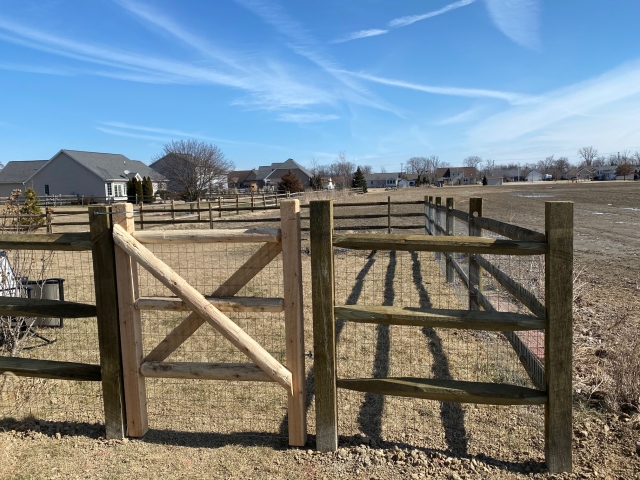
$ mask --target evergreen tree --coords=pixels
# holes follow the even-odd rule
[[[287,173],[282,176],[281,180],[278,184],[279,190],[287,191],[292,193],[299,192],[303,192],[304,188],[301,183],[299,178],[289,169]]]
[[[415,183],[416,187],[421,187],[422,185],[419,175]]]
[[[486,186],[488,182],[486,176],[487,175],[483,176],[482,183],[483,186]]]
[[[153,185],[151,181],[150,177],[143,177],[142,184],[144,200],[145,203],[153,203],[154,198],[153,193]]]
[[[353,188],[361,188],[363,193],[367,193],[367,188],[366,179],[360,167],[359,166],[353,176],[352,185]]]
[[[127,202],[130,203],[135,203],[136,197],[136,190],[134,180],[136,179],[129,179],[127,182]]]
[[[32,188],[28,188],[25,192],[25,201],[23,205],[19,210],[19,213],[23,215],[41,215],[42,211],[39,205],[39,199],[36,193]],[[38,225],[43,225],[45,220],[44,217],[30,217],[28,218],[21,219],[20,224],[31,226]]]
[[[322,190],[323,188],[323,184],[322,179],[319,175],[315,175],[311,177],[310,182],[310,186],[315,190]]]
[[[138,179],[134,179],[135,183],[135,193],[137,197],[137,203],[144,202],[144,194],[142,182],[137,180]]]

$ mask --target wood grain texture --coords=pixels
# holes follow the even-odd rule
[[[147,402],[145,381],[139,370],[143,360],[143,352],[142,329],[139,310],[135,308],[138,286],[138,274],[136,262],[124,251],[116,245],[115,250],[115,259],[121,344],[127,428],[127,436],[139,438],[143,436],[148,430]],[[125,204],[114,204],[112,208],[114,225],[121,225],[129,234],[135,231],[133,207],[129,202]]]
[[[251,363],[210,363],[188,362],[145,362],[141,365],[140,372],[144,377],[155,378],[168,378],[191,379],[209,380],[242,381],[272,382],[274,381],[262,370],[256,365]]]
[[[413,326],[499,331],[506,330],[521,331],[543,329],[546,321],[535,317],[507,312],[493,312],[462,310],[436,309],[423,309],[411,307],[342,305],[335,307],[335,318],[363,323],[387,324],[394,325],[415,325]]]
[[[316,426],[316,448],[320,451],[335,451],[338,445],[337,434],[338,423],[336,381],[336,358],[334,304],[334,264],[332,240],[333,222],[333,210],[332,201],[310,201],[311,227],[310,241],[312,254],[311,259],[314,352],[315,382]]]
[[[214,292],[212,296],[219,297],[227,297],[232,296],[239,291],[281,252],[281,244],[266,243],[255,253]],[[206,322],[196,313],[192,313],[177,326],[145,357],[144,361],[163,361]]]
[[[101,369],[99,365],[94,365],[78,363],[53,361],[11,357],[4,357],[0,356],[0,375],[6,373],[11,373],[17,376],[67,380],[90,381],[101,381]]]
[[[32,316],[52,318],[83,318],[96,316],[96,309],[95,305],[64,301],[41,299],[36,298],[32,299],[15,297],[3,297],[0,297],[0,315],[5,316]]]
[[[82,233],[32,234],[0,234],[0,250],[44,250],[67,251],[84,251],[91,250],[91,244],[90,235],[86,232]]]
[[[220,297],[204,296],[208,301],[222,312],[271,312],[276,313],[284,311],[284,300],[280,298],[240,297]],[[189,308],[186,303],[177,297],[140,297],[136,300],[135,307],[140,310],[189,311]]]
[[[455,217],[451,214],[451,210],[455,207],[455,200],[451,197],[446,198],[445,223],[445,236],[455,236]],[[445,277],[447,283],[453,283],[454,279],[454,268],[451,262],[453,259],[451,255],[445,255]]]
[[[493,219],[482,217],[476,220],[476,225],[479,227],[509,238],[516,240],[531,241],[546,241],[546,237],[545,234],[521,227],[503,222]]]
[[[489,383],[403,377],[392,377],[383,379],[371,378],[337,379],[337,387],[346,389],[377,394],[428,399],[432,400],[495,405],[538,405],[546,403],[547,397],[545,392],[529,388],[506,384]]]
[[[273,228],[247,229],[191,230],[160,230],[141,232],[135,232],[134,236],[140,243],[147,244],[161,244],[165,243],[182,244],[205,243],[244,243],[279,242],[281,236],[280,229]]]
[[[546,256],[545,287],[545,295],[547,326],[545,338],[545,373],[547,389],[549,396],[545,418],[545,441],[546,463],[551,473],[572,472],[572,370],[573,320],[572,314],[573,298],[573,202],[545,202],[545,229],[550,250]]]
[[[120,336],[115,264],[115,251],[111,228],[111,222],[110,207],[100,206],[90,206],[88,210],[90,221],[90,232],[96,301],[96,308],[104,409],[105,413],[105,419],[106,437],[110,439],[123,438],[126,432],[125,407]]]
[[[250,359],[286,390],[290,393],[292,386],[291,373],[257,342],[252,338],[225,315],[208,302],[200,293],[167,265],[156,257],[148,249],[138,242],[119,225],[113,225],[113,240],[153,276],[187,304],[189,308],[196,312],[229,341],[242,353]]]
[[[289,446],[302,446],[306,445],[307,435],[306,382],[305,369],[302,273],[300,219],[300,207],[299,200],[286,200],[281,203],[281,218],[283,269],[283,279],[286,352],[286,365],[292,376],[292,391],[288,398],[288,414]]]
[[[334,247],[364,250],[389,250],[412,251],[448,252],[471,253],[482,253],[504,255],[537,255],[546,253],[548,245],[544,242],[529,242],[489,238],[460,236],[452,237],[430,237],[422,235],[386,234],[339,234],[334,237],[333,243]]]

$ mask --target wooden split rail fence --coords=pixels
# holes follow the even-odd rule
[[[317,448],[323,452],[337,449],[338,421],[337,388],[379,394],[457,402],[504,405],[545,405],[545,449],[547,465],[551,472],[571,471],[572,404],[571,369],[572,347],[572,318],[573,204],[569,202],[546,202],[545,234],[482,218],[482,199],[471,199],[469,213],[455,210],[453,200],[448,198],[445,206],[438,197],[425,201],[426,235],[334,234],[332,201],[311,202],[311,237]],[[518,339],[516,331],[544,330],[545,351],[544,366],[534,364],[534,356],[523,343],[510,340],[536,388],[529,388],[508,384],[403,377],[383,378],[337,378],[336,361],[336,318],[355,322],[381,324],[496,331]],[[366,250],[424,251],[446,256],[446,279],[451,282],[455,273],[462,277],[469,290],[469,310],[404,308],[391,306],[334,305],[334,248]],[[483,254],[545,256],[545,306],[510,278],[483,258]],[[496,311],[482,293],[481,269],[494,276],[512,294],[532,310],[532,315]],[[453,236],[455,217],[469,222],[469,236]],[[452,253],[465,253],[470,256],[467,273],[455,260]],[[501,239],[480,237],[482,229],[487,229],[509,238]]]

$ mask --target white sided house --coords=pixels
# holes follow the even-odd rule
[[[127,201],[127,181],[134,177],[140,180],[144,177],[151,177],[153,185],[154,194],[166,181],[163,177],[141,161],[131,160],[120,154],[115,154],[67,150],[63,149],[43,165],[26,180],[25,184],[35,190],[38,196],[63,195],[75,195],[79,197],[92,198],[100,202]]]
[[[402,177],[400,172],[390,172],[388,173],[378,173],[364,174],[366,182],[368,188],[397,188],[399,181]]]
[[[543,177],[543,175],[539,172],[535,170],[530,171],[526,176],[526,181],[529,182],[533,182],[542,181]]]

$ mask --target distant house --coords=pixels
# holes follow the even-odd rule
[[[602,181],[615,180],[616,178],[616,174],[617,166],[611,165],[607,166],[602,166],[596,167],[595,174],[595,178]]]
[[[312,175],[310,171],[291,158],[284,162],[274,163],[268,166],[260,166],[256,169],[250,170],[232,171],[227,176],[227,184],[229,188],[249,188],[255,191],[263,189],[277,189],[282,177],[290,170],[299,178],[304,188],[309,188]]]
[[[335,186],[333,182],[331,177],[321,177],[321,178],[323,189],[328,190],[334,190]]]
[[[496,186],[503,185],[504,180],[504,176],[486,176],[487,184],[485,185],[492,186]]]
[[[48,161],[35,161],[33,166],[27,165],[17,166],[21,169],[31,168],[31,174],[21,182],[25,187],[34,189],[38,196],[59,195],[75,195],[79,197],[94,198],[100,202],[123,201],[127,199],[126,187],[127,181],[131,178],[151,177],[154,188],[154,193],[166,183],[166,179],[142,162],[128,159],[125,155],[70,150],[62,149]],[[7,178],[19,178],[11,175],[9,169]],[[32,162],[16,162],[24,164]]]
[[[591,167],[588,166],[584,167],[576,167],[569,170],[566,174],[567,179],[571,180],[584,181],[589,181],[593,179],[595,175],[596,167]]]
[[[26,183],[27,179],[45,164],[49,161],[47,160],[33,160],[29,161],[9,161],[6,165],[0,172],[0,197],[8,197],[15,189],[19,189],[24,194],[25,190],[30,187]]]
[[[436,180],[444,185],[466,185],[477,184],[479,181],[479,175],[475,167],[443,167],[437,169],[435,173]]]
[[[495,170],[492,172],[492,176],[502,176],[505,182],[518,182],[522,180],[522,178],[520,175],[520,170],[516,169],[505,169],[503,170]]]
[[[535,170],[533,170],[527,174],[525,178],[527,182],[531,182],[542,181],[543,175],[539,172]]]
[[[384,173],[378,173],[364,174],[368,189],[369,188],[398,188],[398,183],[401,178],[401,172],[386,172]]]

